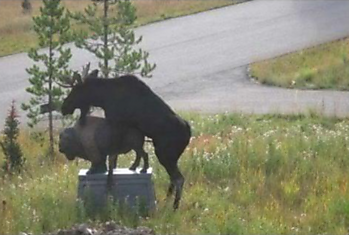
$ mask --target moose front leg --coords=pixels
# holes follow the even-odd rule
[[[90,108],[89,106],[85,106],[81,108],[80,107],[81,115],[80,113],[79,123],[82,127],[83,126],[86,124],[86,117],[89,112]]]

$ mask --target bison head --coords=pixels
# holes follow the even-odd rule
[[[84,151],[82,146],[78,139],[75,131],[74,128],[66,128],[60,133],[59,144],[59,151],[64,154],[67,158],[69,160],[74,160],[76,156],[80,156],[84,154],[83,151]]]

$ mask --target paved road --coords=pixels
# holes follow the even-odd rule
[[[144,36],[143,47],[151,53],[151,60],[156,62],[158,66],[153,78],[146,81],[154,90],[177,110],[193,110],[203,112],[217,112],[234,111],[248,113],[261,113],[280,112],[284,113],[301,112],[311,109],[315,109],[329,115],[349,116],[349,93],[345,92],[323,91],[301,91],[261,86],[249,80],[246,74],[247,65],[253,62],[273,57],[293,51],[345,37],[349,35],[349,1],[341,0],[258,0],[238,5],[154,24],[137,29],[137,33]],[[8,105],[13,98],[20,102],[29,98],[24,89],[27,85],[27,76],[24,69],[31,63],[24,53],[11,56],[0,58],[0,121],[4,118]],[[88,61],[95,61],[93,57],[85,52],[75,49],[76,53],[72,63],[73,69],[78,69]]]

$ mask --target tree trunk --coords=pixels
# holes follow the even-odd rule
[[[104,74],[105,78],[108,78],[109,74],[108,63],[108,59],[106,55],[106,53],[109,53],[108,48],[108,33],[109,29],[108,16],[108,11],[109,5],[108,0],[104,0],[104,41],[104,67],[105,69]]]
[[[52,33],[50,33],[49,46],[49,76],[48,83],[49,87],[48,98],[49,107],[53,107],[52,100],[52,78],[53,74],[52,61],[53,57],[52,50],[52,42],[53,40],[52,35],[53,37]],[[53,128],[53,121],[52,108],[49,108],[49,143],[50,141],[49,148],[49,153],[51,160],[54,160],[54,147]],[[51,16],[51,22],[53,21]]]

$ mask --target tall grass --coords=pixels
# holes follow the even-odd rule
[[[348,58],[349,52],[349,39],[345,39],[311,48],[270,60],[256,63],[251,66],[252,76],[262,83],[265,84],[290,88],[313,89],[326,89],[349,90],[349,62]]]
[[[31,14],[24,14],[21,5],[21,1],[17,0],[0,0],[0,56],[16,53],[28,50],[29,48],[37,45],[36,37],[32,30],[32,16],[39,14],[39,8],[41,5],[41,1],[37,0],[31,0],[33,10]],[[183,0],[134,0],[133,2],[137,10],[138,19],[135,25],[139,25],[174,17],[190,14],[215,8],[233,4],[239,1],[235,0],[195,0],[191,1]],[[82,11],[88,4],[92,4],[90,0],[62,0],[63,5],[71,11]]]
[[[181,158],[180,166],[186,179],[183,198],[179,211],[172,212],[172,200],[166,201],[165,193],[169,182],[167,174],[157,161],[151,146],[147,146],[154,172],[153,178],[158,202],[158,208],[151,216],[144,218],[112,209],[90,223],[111,219],[128,226],[142,225],[151,227],[159,234],[317,234],[321,233],[334,234],[346,234],[349,223],[349,177],[348,173],[349,161],[349,120],[339,120],[313,116],[248,116],[233,114],[202,116],[192,114],[185,117],[190,120],[194,135],[188,148]],[[0,198],[7,203],[0,208],[0,234],[14,234],[20,231],[39,233],[72,226],[73,224],[92,220],[84,212],[80,204],[76,202],[77,173],[79,168],[87,166],[67,163],[61,155],[56,164],[48,164],[44,157],[45,140],[42,147],[24,135],[22,141],[28,160],[27,171],[18,177],[1,179],[0,188]],[[121,165],[127,167],[134,157],[120,157]]]

